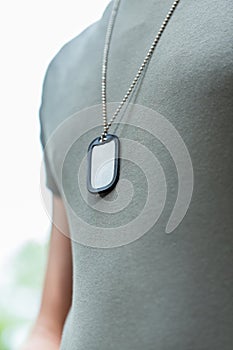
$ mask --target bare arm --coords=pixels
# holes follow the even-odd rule
[[[72,296],[72,260],[70,239],[67,237],[69,233],[65,209],[61,198],[53,195],[53,223],[57,223],[52,225],[48,260],[40,310],[36,321],[28,340],[21,350],[58,350],[60,345],[61,336],[64,323],[71,304]],[[61,228],[67,234],[61,233]]]

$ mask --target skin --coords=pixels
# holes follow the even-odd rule
[[[69,236],[69,231],[65,208],[61,198],[53,195],[53,222],[51,228],[50,244],[45,278],[40,309],[36,321],[26,342],[20,350],[58,350],[60,346],[62,331],[66,317],[70,308],[72,300],[72,263],[71,244]]]

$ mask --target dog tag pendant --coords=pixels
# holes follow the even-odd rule
[[[99,193],[106,192],[112,190],[115,186],[118,180],[119,174],[119,138],[115,135],[107,134],[105,140],[101,141],[101,137],[98,137],[92,141],[88,148],[88,153],[87,160],[88,158],[87,171],[87,188],[89,192],[94,193]]]

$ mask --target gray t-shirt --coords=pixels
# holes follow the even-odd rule
[[[66,207],[72,241],[73,265],[73,302],[64,327],[61,350],[231,350],[233,346],[233,275],[232,271],[233,215],[233,164],[232,160],[233,128],[232,118],[233,56],[233,5],[231,0],[215,1],[211,0],[191,1],[181,1],[161,38],[148,67],[130,102],[143,106],[141,111],[135,109],[135,118],[141,113],[141,122],[149,109],[157,113],[146,130],[136,125],[120,126],[113,131],[121,138],[136,141],[128,158],[122,160],[119,182],[114,190],[104,198],[100,197],[95,201],[92,194],[87,194],[83,172],[79,186],[77,173],[86,155],[88,145],[101,131],[101,114],[101,67],[106,29],[112,6],[110,2],[101,18],[64,46],[49,65],[43,87],[43,97],[40,111],[41,139],[43,147],[54,134],[46,164],[47,186],[57,195],[62,196]],[[172,3],[167,0],[122,0],[115,25],[110,48],[107,81],[107,102],[120,102],[127,90]],[[161,119],[166,119],[176,130],[185,144],[191,158],[194,176],[193,194],[187,213],[171,234],[166,234],[165,229],[178,195],[178,170],[171,153],[176,150],[178,143],[174,142],[169,152],[164,144],[153,133],[157,125],[162,138],[166,133]],[[138,218],[143,211],[149,194],[154,202],[154,211],[158,211],[163,199],[161,187],[166,178],[166,199],[157,221],[142,235],[121,245],[110,247],[104,228],[113,228],[116,234],[134,235],[129,223]],[[130,199],[122,210],[107,212],[119,195],[122,183],[127,190],[122,195],[129,193]],[[142,232],[154,213],[151,207],[135,228]],[[62,146],[68,142],[76,126],[77,138],[70,146],[64,157]],[[152,158],[158,159],[157,169],[163,169],[163,175],[151,177],[154,171]],[[93,228],[103,229],[105,240],[91,232]],[[148,183],[148,178],[155,179],[156,191]],[[77,122],[66,124],[70,116],[74,116]],[[139,156],[144,149],[148,150],[145,157]],[[137,165],[137,157],[140,158],[141,167]]]

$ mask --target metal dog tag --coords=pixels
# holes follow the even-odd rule
[[[101,137],[98,137],[92,141],[88,148],[88,160],[87,187],[89,192],[94,193],[99,193],[107,191],[113,189],[116,184],[118,180],[119,174],[119,138],[115,135],[107,134],[105,140],[101,141]]]

